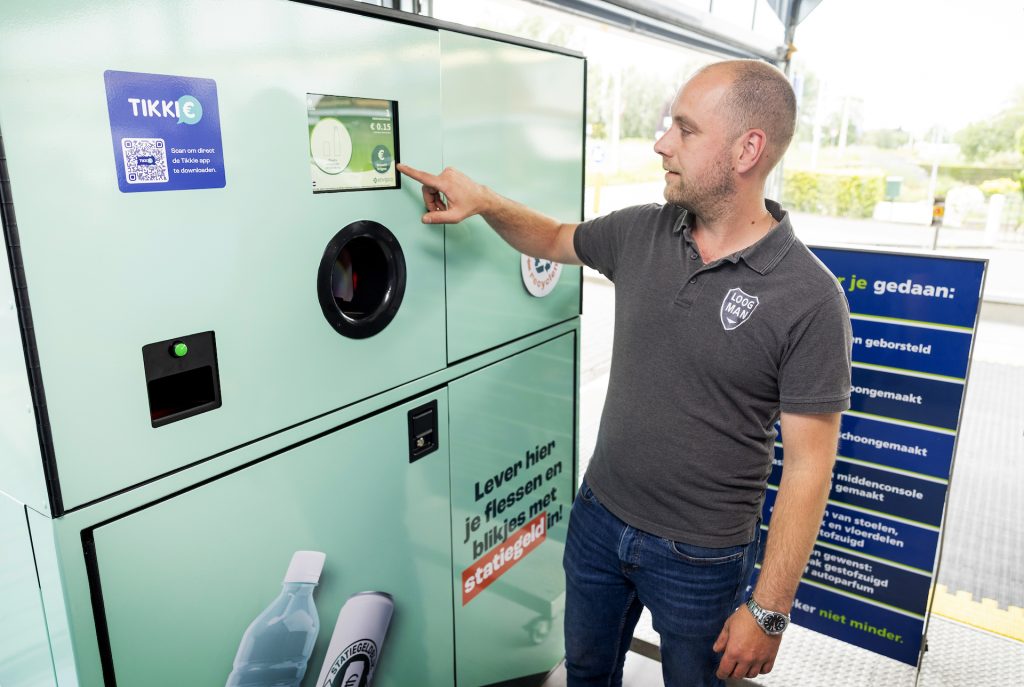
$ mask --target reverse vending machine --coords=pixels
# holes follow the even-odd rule
[[[399,161],[430,171],[453,165],[502,192],[561,219],[581,219],[585,62],[579,54],[343,0],[306,3],[287,0],[95,0],[84,5],[41,0],[0,6],[0,206],[7,257],[0,261],[0,685],[125,686],[244,684],[538,686],[563,655],[561,557],[575,482],[581,271],[516,253],[477,218],[456,226],[423,226],[420,187],[394,169]]]

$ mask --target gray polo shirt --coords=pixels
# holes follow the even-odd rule
[[[848,409],[850,392],[851,329],[847,302],[835,278],[794,234],[789,217],[776,202],[765,201],[778,225],[758,242],[741,251],[705,265],[699,257],[684,210],[671,204],[631,207],[581,224],[573,237],[577,256],[615,282],[615,329],[609,385],[596,448],[585,477],[600,501],[625,523],[658,536],[698,546],[723,547],[748,543],[754,536],[770,471],[779,413],[833,413]]]

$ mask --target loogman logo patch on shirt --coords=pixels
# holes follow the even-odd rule
[[[726,331],[734,330],[749,319],[759,304],[759,298],[745,293],[741,288],[732,288],[726,294],[721,305],[720,314],[721,323]]]

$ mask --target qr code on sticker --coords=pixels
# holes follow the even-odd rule
[[[123,138],[121,142],[127,183],[132,184],[157,183],[168,182],[169,178],[167,165],[165,140],[157,138]]]

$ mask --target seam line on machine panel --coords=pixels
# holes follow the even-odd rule
[[[442,232],[443,281],[444,313],[445,358],[446,366],[451,366],[450,358],[451,346],[449,337],[448,299],[449,295],[448,251],[449,223],[441,224]],[[437,34],[438,46],[438,80],[440,97],[439,104],[439,116],[443,121],[445,108],[445,74],[442,35],[439,30]],[[440,156],[441,170],[445,169],[445,136],[443,122],[440,128]],[[428,211],[424,206],[424,212]]]
[[[268,433],[253,439],[194,461],[187,464],[133,484],[78,505],[65,511],[67,515],[103,501],[153,483],[241,449],[274,437],[320,419],[330,414],[341,411],[351,406],[359,404],[381,395],[391,392],[404,384],[381,391],[370,396],[322,413],[308,419]],[[340,428],[340,426],[317,435],[318,437]],[[294,447],[306,442],[304,440],[288,446]],[[414,398],[421,394],[414,394],[409,398]],[[420,377],[406,383],[416,382]],[[246,463],[247,466],[260,459]],[[276,451],[271,455],[275,455],[281,451]],[[365,415],[360,418],[365,418],[370,415]],[[429,393],[429,389],[422,393]]]
[[[88,532],[189,492],[282,454],[293,450],[381,414],[446,387],[447,382],[430,388],[367,413],[324,431],[298,441],[220,473],[216,474],[143,504],[92,525],[82,532]]]
[[[443,372],[449,367],[469,360],[525,338],[542,333],[546,329],[556,327],[575,318],[568,319],[548,326],[538,331],[530,333],[518,338],[452,363],[445,367],[404,383],[381,391],[370,396],[321,413],[315,416],[226,449],[157,475],[101,496],[63,511],[62,514],[70,514],[103,501],[158,481],[236,451],[318,420],[326,416],[385,394],[429,376]],[[446,384],[473,371],[468,371],[444,383]],[[426,393],[433,389],[439,388],[445,384],[440,384],[420,393]],[[545,340],[525,350],[529,350],[550,340]],[[407,398],[414,398],[422,394],[416,393]],[[294,447],[299,444],[289,444]]]
[[[572,454],[573,462],[572,475],[573,479],[570,502],[574,501],[579,482],[579,430],[580,392],[580,348],[582,343],[579,329],[573,331],[573,358],[574,362],[573,379],[573,433]]]
[[[580,317],[579,315],[574,315],[569,317],[547,325],[542,328],[503,342],[501,344],[476,352],[471,355],[450,362],[449,367],[466,361],[478,356],[483,355],[536,334],[548,329],[564,324]]]
[[[586,142],[587,136],[587,99],[588,77],[588,61],[584,57],[583,62],[583,101],[582,105],[583,123],[581,134],[581,170],[580,189],[581,195],[580,199],[579,222],[585,221],[586,201],[586,182],[587,148]],[[583,290],[584,282],[583,265],[578,266],[580,278],[580,288],[578,313],[581,318],[583,314],[584,301]]]
[[[419,398],[428,395],[446,387],[453,382],[466,376],[500,363],[509,358],[541,346],[569,333],[565,332],[539,342],[521,351],[517,351],[478,369],[471,370],[429,388],[396,401],[384,407],[373,410],[336,426],[300,440],[212,476],[136,507],[90,526],[89,531],[175,497],[209,483],[245,469],[256,464],[319,439]],[[143,483],[124,489],[101,500],[108,498],[155,481],[160,478],[154,478]],[[75,509],[83,508],[90,504],[86,504]],[[187,468],[182,468],[174,472],[179,472]],[[209,461],[212,457],[200,462]],[[197,465],[193,463],[189,467]]]
[[[455,512],[452,495],[454,494],[453,471],[452,428],[451,422],[452,410],[452,389],[449,382],[446,386],[447,392],[446,396],[447,406],[446,410],[448,455],[449,509],[449,521],[453,524]],[[456,619],[458,611],[454,582],[456,578],[455,565],[454,533],[450,530],[452,538],[452,545],[449,549],[449,568],[452,572],[451,597],[452,618]],[[458,678],[458,661],[459,657],[458,638],[454,621],[451,628],[452,646],[452,674],[457,684]]]
[[[28,536],[34,569],[38,587],[39,601],[43,622],[47,637],[47,645],[50,652],[49,661],[54,681],[56,681],[57,669],[56,663],[54,658],[55,652],[54,652],[52,636],[50,629],[50,620],[46,612],[46,608],[35,543],[29,513],[30,509],[36,512],[28,506],[24,506],[23,511],[25,519],[26,532]]]

